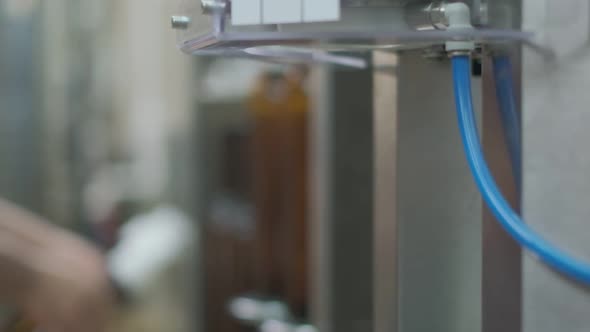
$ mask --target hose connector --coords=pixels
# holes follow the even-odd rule
[[[471,23],[471,12],[470,8],[467,4],[460,2],[451,3],[445,4],[444,12],[448,23],[447,30],[451,31],[454,30],[462,30],[475,29]],[[448,54],[460,54],[471,53],[475,48],[475,41],[449,41],[445,44]]]

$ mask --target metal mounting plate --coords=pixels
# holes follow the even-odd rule
[[[426,48],[442,44],[449,40],[472,40],[482,43],[529,42],[533,34],[520,31],[495,29],[482,29],[450,32],[439,30],[417,31],[406,23],[406,6],[412,0],[344,0],[340,21],[331,22],[238,26],[233,26],[227,5],[225,10],[210,11],[205,15],[198,0],[184,0],[182,14],[190,23],[178,32],[178,46],[184,53],[196,55],[215,55],[238,56],[273,59],[277,61],[303,61],[338,62],[338,55],[328,55],[325,51],[362,51],[379,49],[393,51]],[[351,62],[349,57],[341,61],[345,64]]]

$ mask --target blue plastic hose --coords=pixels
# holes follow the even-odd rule
[[[485,201],[495,216],[497,220],[510,235],[522,246],[533,253],[542,261],[552,268],[580,282],[590,284],[590,266],[583,262],[560,250],[539,236],[521,220],[502,195],[493,178],[484,158],[475,119],[471,92],[470,63],[470,56],[459,55],[452,57],[454,91],[455,95],[459,125],[467,159],[477,185]]]
[[[516,99],[514,94],[514,90],[512,76],[512,67],[509,56],[502,56],[493,57],[493,67],[496,92],[504,133],[505,139],[508,149],[512,166],[512,170],[517,190],[520,195],[522,182],[522,147],[521,124],[520,117],[517,110]]]

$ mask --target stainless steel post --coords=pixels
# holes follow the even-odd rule
[[[482,204],[466,163],[457,127],[451,81],[451,71],[448,61],[436,62],[425,60],[415,53],[405,53],[399,58],[397,100],[398,123],[397,144],[397,189],[395,199],[396,209],[395,222],[397,226],[397,266],[398,314],[397,331],[473,332],[481,330],[481,283],[482,257],[481,240],[482,225],[481,220]],[[476,108],[480,109],[480,81],[476,79],[474,85]]]
[[[373,178],[374,171],[373,112],[372,70],[355,70],[327,67],[315,74],[316,108],[313,113],[312,166],[313,175],[312,226],[312,314],[314,322],[322,332],[362,332],[373,331]]]

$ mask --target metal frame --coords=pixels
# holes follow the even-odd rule
[[[396,212],[394,221],[397,225],[397,251],[398,331],[417,331],[468,332],[477,331],[481,325],[481,214],[482,204],[466,164],[457,128],[452,88],[450,84],[451,70],[448,61],[437,62],[425,60],[418,54],[404,54],[400,56],[398,74],[398,98],[397,105],[398,119]],[[473,82],[477,111],[481,110],[480,106],[479,79]]]
[[[312,319],[321,332],[360,332],[373,331],[373,248],[374,244],[373,223],[373,195],[374,154],[372,105],[373,101],[372,70],[352,70],[332,67],[319,70],[315,74],[317,112],[314,112],[312,146],[314,150],[311,168],[314,172],[312,182],[313,197],[312,202],[312,242],[311,259],[313,266],[311,279]],[[370,55],[365,59],[370,62]]]
[[[375,175],[374,179],[375,199],[374,233],[375,238],[374,251],[374,315],[376,332],[389,332],[397,330],[396,325],[398,318],[397,262],[398,258],[396,254],[398,244],[397,225],[395,221],[396,209],[397,131],[397,110],[391,106],[396,105],[398,85],[396,72],[398,63],[398,55],[384,52],[374,52],[374,64],[378,69],[374,74],[374,120],[375,142]]]

